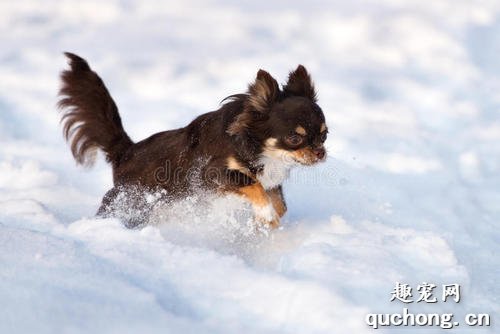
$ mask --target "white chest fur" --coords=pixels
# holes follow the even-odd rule
[[[283,182],[288,176],[291,168],[294,164],[286,161],[280,158],[267,156],[261,156],[260,162],[263,166],[262,171],[257,174],[257,178],[262,185],[266,190],[274,188],[282,184]]]

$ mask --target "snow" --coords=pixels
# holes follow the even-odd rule
[[[374,333],[364,321],[367,313],[401,313],[404,306],[414,313],[453,313],[462,324],[450,333],[474,332],[462,322],[466,313],[490,313],[493,325],[480,329],[481,333],[498,333],[500,258],[498,254],[500,239],[500,96],[499,63],[500,4],[496,1],[445,0],[434,2],[411,0],[301,2],[209,1],[158,2],[154,1],[45,1],[22,0],[0,2],[0,206],[0,333],[238,333]],[[67,65],[61,51],[72,51],[86,58],[102,76],[120,108],[124,126],[135,141],[158,131],[183,126],[200,113],[215,109],[225,96],[244,91],[260,67],[267,70],[281,82],[301,62],[311,71],[330,130],[327,161],[315,167],[294,169],[284,187],[289,210],[279,231],[257,231],[250,223],[250,207],[238,198],[215,198],[202,194],[158,208],[150,226],[129,231],[118,220],[93,218],[102,196],[112,185],[110,169],[101,157],[93,170],[77,167],[63,138],[56,109],[59,72]],[[462,284],[462,302],[405,305],[389,299],[395,283]],[[408,327],[405,332],[442,332],[441,328]],[[379,328],[381,333],[397,329]]]

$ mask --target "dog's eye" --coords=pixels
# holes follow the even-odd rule
[[[327,131],[325,131],[321,133],[320,136],[320,140],[323,142],[325,142],[327,138]]]
[[[303,141],[303,137],[297,134],[292,134],[285,137],[285,139],[286,143],[291,146],[296,146],[300,145]]]

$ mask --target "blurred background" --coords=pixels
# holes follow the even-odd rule
[[[218,108],[220,100],[231,94],[244,92],[259,68],[267,70],[282,84],[297,64],[304,64],[311,73],[330,129],[328,163],[314,169],[295,171],[286,187],[289,210],[284,226],[295,242],[284,248],[274,247],[274,265],[266,269],[286,280],[302,279],[326,287],[327,291],[357,307],[371,309],[381,306],[396,279],[419,282],[434,279],[437,284],[461,281],[470,297],[459,313],[474,309],[498,314],[500,291],[497,283],[500,265],[498,253],[500,209],[500,1],[491,0],[269,1],[261,3],[256,1],[60,1],[0,0],[0,228],[4,227],[4,239],[17,240],[10,249],[7,242],[1,247],[6,263],[21,261],[11,254],[22,254],[29,268],[33,243],[46,250],[46,241],[38,244],[21,233],[32,229],[51,236],[57,228],[71,227],[75,220],[93,215],[102,195],[112,184],[110,169],[101,158],[94,169],[86,171],[76,166],[62,137],[56,105],[60,71],[67,66],[62,51],[71,51],[85,58],[102,77],[120,109],[124,127],[135,142],[158,131],[184,126],[195,116]],[[288,318],[264,319],[262,329],[249,320],[248,328],[283,331],[295,329],[326,331],[339,325],[320,316],[325,326],[315,327],[313,320],[289,327],[279,327]],[[28,272],[18,266],[7,278],[9,289],[21,289],[33,283],[16,281]],[[180,297],[184,309],[176,312],[189,318],[197,304]],[[161,300],[164,285],[151,285],[149,292]],[[349,307],[341,302],[320,304],[325,307]],[[71,307],[73,300],[64,293],[61,298]],[[174,291],[192,288],[171,283]],[[248,271],[261,270],[251,260]],[[4,300],[16,300],[3,289]],[[35,287],[26,300],[38,297]],[[56,287],[46,300],[60,294]],[[311,305],[298,302],[297,310]],[[218,331],[236,328],[228,327],[213,327]],[[366,289],[353,294],[353,287]],[[89,310],[90,317],[100,318]]]

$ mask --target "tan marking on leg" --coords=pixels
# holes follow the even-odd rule
[[[279,218],[276,214],[275,209],[268,194],[263,187],[259,182],[248,186],[242,187],[238,189],[238,193],[247,199],[252,205],[254,212],[256,220],[260,223],[269,225],[271,228],[275,228],[279,226]]]
[[[281,217],[286,213],[287,209],[286,204],[283,197],[282,190],[279,188],[274,188],[267,191],[267,192],[270,198],[271,202],[279,217]]]
[[[239,188],[238,191],[254,205],[262,207],[270,204],[270,200],[266,192],[260,183],[257,182],[251,185]]]
[[[303,136],[307,135],[307,133],[304,127],[303,127],[299,125],[295,128],[295,132],[300,135]]]

